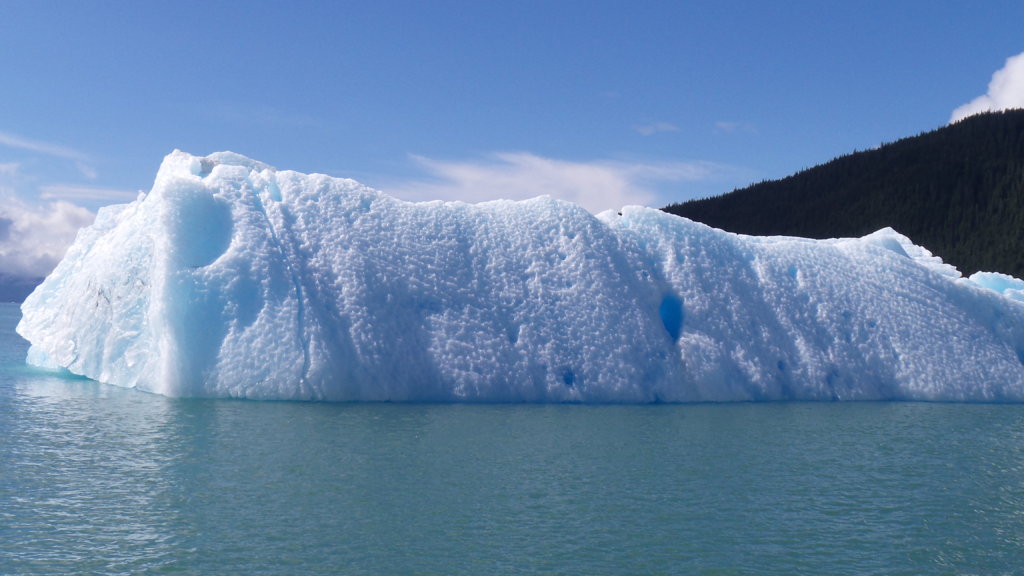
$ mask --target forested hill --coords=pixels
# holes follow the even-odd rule
[[[716,197],[671,205],[663,210],[730,231],[755,235],[785,235],[818,238],[861,236],[888,225],[957,267],[965,276],[979,270],[998,271],[1024,278],[1024,109],[973,116],[954,124],[870,150],[852,153],[780,180],[763,182]]]

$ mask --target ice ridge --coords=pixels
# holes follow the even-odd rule
[[[649,208],[633,207],[592,215],[576,205],[545,197],[478,204],[400,201],[350,180],[279,170],[228,151],[200,158],[176,150],[164,160],[151,191],[132,203],[101,209],[93,226],[83,229],[61,263],[25,302],[18,330],[31,344],[28,362],[67,370],[102,382],[176,396],[345,401],[646,402],[899,399],[1018,402],[1024,399],[1024,282],[997,274],[967,278],[890,228],[858,239],[815,240],[734,235]]]

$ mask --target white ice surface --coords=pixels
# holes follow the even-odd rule
[[[18,332],[31,342],[30,363],[60,367],[100,381],[175,396],[384,401],[666,402],[795,399],[908,399],[990,401],[1024,401],[1024,303],[1024,282],[1006,276],[978,274],[968,278],[889,228],[859,239],[815,240],[734,235],[649,208],[631,207],[594,216],[575,205],[543,197],[523,202],[407,203],[344,179],[278,170],[230,152],[202,158],[175,151],[164,160],[151,192],[132,203],[101,210],[94,225],[82,231],[60,265],[25,302]]]

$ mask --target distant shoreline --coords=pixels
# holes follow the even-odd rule
[[[21,304],[44,279],[43,277],[33,278],[18,277],[0,274],[0,302],[5,302]]]

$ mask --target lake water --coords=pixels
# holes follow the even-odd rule
[[[35,370],[22,364],[27,345],[13,333],[19,309],[0,305],[0,574],[363,574],[367,575],[636,574],[1024,574],[1024,406],[905,403],[801,403],[659,406],[317,404],[171,399]]]

